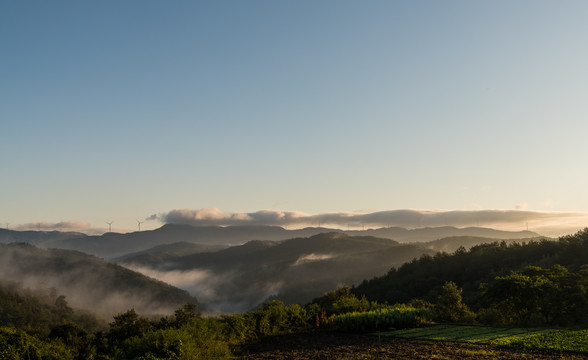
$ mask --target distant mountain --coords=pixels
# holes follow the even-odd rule
[[[168,224],[154,230],[128,233],[124,234],[116,233],[106,233],[100,236],[88,236],[81,238],[72,238],[54,241],[47,243],[48,247],[64,248],[82,251],[106,258],[112,258],[122,256],[129,253],[145,250],[155,246],[180,242],[189,242],[212,245],[239,245],[251,240],[284,240],[295,237],[315,235],[329,230],[322,228],[309,228],[297,230],[288,230],[275,226],[231,226],[227,227],[209,226],[193,227],[195,226]]]
[[[545,238],[544,237],[512,239],[499,239],[483,237],[467,236],[453,236],[422,243],[418,243],[427,248],[432,250],[450,253],[455,252],[459,247],[463,247],[467,250],[474,246],[496,242],[504,242],[507,244],[528,242],[533,240],[537,241]]]
[[[196,302],[195,298],[191,296],[185,291],[130,270],[121,266],[105,261],[94,256],[75,251],[55,249],[47,250],[23,243],[14,243],[10,244],[0,244],[0,279],[19,282],[30,288],[55,288],[58,293],[65,295],[68,302],[72,307],[91,310],[108,314],[113,314],[133,308],[142,313],[169,313],[187,302]]]
[[[275,241],[306,237],[328,232],[334,232],[345,233],[352,236],[371,236],[390,239],[402,242],[425,242],[453,236],[471,236],[501,239],[532,238],[540,235],[529,231],[511,232],[482,228],[465,228],[445,227],[414,229],[410,230],[398,227],[355,231],[345,231],[323,228],[309,228],[290,230],[275,226],[230,226],[226,227],[210,226],[196,226],[168,224],[154,230],[122,234],[118,233],[106,233],[100,236],[67,237],[43,242],[43,247],[51,247],[78,250],[106,258],[113,258],[122,256],[126,254],[146,250],[155,246],[183,242],[188,242],[206,245],[238,245],[252,240]]]
[[[242,245],[232,247],[212,253],[202,253],[176,257],[168,259],[174,263],[177,269],[192,269],[196,263],[198,267],[212,268],[222,270],[237,265],[241,266],[246,265],[258,266],[260,263],[265,265],[296,262],[302,256],[313,254],[328,254],[332,257],[385,249],[399,244],[393,240],[359,236],[353,237],[340,233],[331,232],[312,236],[307,238],[297,238],[284,241],[261,241],[257,240],[248,242]],[[135,262],[134,258],[128,258],[129,261]]]
[[[244,244],[213,252],[166,257],[165,262],[155,264],[140,256],[132,257],[126,256],[124,265],[154,277],[161,278],[189,290],[210,306],[220,311],[243,311],[251,309],[269,297],[278,298],[290,303],[304,303],[342,284],[350,285],[371,277],[385,273],[393,266],[398,266],[423,254],[433,254],[434,251],[415,244],[401,245],[396,241],[368,236],[350,236],[346,234],[332,232],[282,241],[251,241]]]
[[[123,262],[131,260],[135,263],[145,264],[143,265],[160,264],[165,262],[170,258],[180,256],[184,256],[201,253],[217,251],[226,248],[226,246],[218,245],[207,245],[188,242],[176,242],[176,243],[161,245],[145,250],[124,255],[114,259],[114,262]]]
[[[19,231],[4,229],[0,229],[0,243],[22,242],[37,245],[42,245],[46,243],[63,241],[63,240],[84,238],[88,236],[82,233],[76,232],[43,231]]]
[[[529,231],[515,231],[517,232],[497,230],[489,228],[473,227],[459,228],[448,226],[442,227],[427,227],[423,228],[409,229],[398,227],[392,227],[375,229],[371,229],[363,231],[347,231],[346,233],[353,235],[356,234],[368,235],[396,240],[400,242],[425,242],[449,237],[460,236],[466,236],[490,238],[494,240],[499,239],[518,239],[539,237],[542,235]]]

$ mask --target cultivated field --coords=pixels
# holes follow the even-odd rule
[[[297,359],[306,360],[314,359],[336,360],[416,359],[584,359],[588,359],[588,354],[498,346],[484,343],[428,340],[413,338],[404,338],[393,336],[361,335],[328,332],[324,331],[312,331],[307,333],[270,337],[240,350],[238,359],[257,360]]]

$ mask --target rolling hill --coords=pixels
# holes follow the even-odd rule
[[[504,276],[528,266],[550,267],[559,264],[572,271],[584,271],[588,262],[588,228],[573,235],[563,236],[556,240],[544,239],[533,239],[523,243],[503,241],[476,245],[469,250],[459,250],[454,253],[438,253],[434,256],[423,256],[385,274],[362,282],[353,290],[357,296],[366,295],[369,300],[396,302],[405,302],[417,298],[434,301],[442,285],[447,281],[451,281],[463,288],[463,298],[474,307],[482,305],[476,303],[480,289],[480,284],[490,282],[497,276]]]
[[[48,250],[22,243],[13,243],[9,244],[0,244],[0,279],[22,283],[25,287],[46,289],[55,288],[58,293],[65,295],[69,304],[74,308],[89,309],[106,314],[114,314],[133,308],[144,313],[167,313],[188,302],[196,302],[195,298],[191,296],[185,291],[117,265],[87,254],[71,250],[53,249]]]
[[[84,252],[116,261],[133,270],[189,291],[217,311],[244,311],[252,308],[269,298],[277,298],[289,303],[306,302],[340,285],[358,284],[364,280],[387,273],[390,269],[425,254],[431,255],[438,251],[453,252],[462,245],[466,248],[510,237],[506,242],[511,243],[537,234],[530,232],[508,232],[482,228],[461,228],[447,227],[414,229],[390,228],[360,231],[330,231],[324,228],[310,228],[291,230],[269,226],[196,227],[181,225],[165,225],[158,229],[124,234],[106,233],[100,236],[88,236],[75,233],[0,231],[5,239],[22,239],[45,248],[69,249],[69,254]],[[67,284],[76,284],[75,276],[64,273],[55,278],[68,278]],[[150,298],[134,294],[121,296],[125,300]],[[83,279],[85,275],[97,272],[85,270],[76,272]],[[73,300],[81,295],[60,290]],[[45,250],[52,254],[67,253],[67,250]],[[99,278],[95,276],[87,279],[89,283],[100,283]],[[102,260],[94,258],[86,263],[94,263]],[[41,272],[40,278],[52,276]],[[86,293],[93,294],[95,289],[91,289]],[[383,238],[372,234],[383,234]],[[31,271],[24,270],[22,276]]]
[[[342,284],[350,285],[385,272],[393,266],[398,266],[423,254],[433,254],[434,251],[415,244],[400,244],[392,240],[366,236],[350,236],[346,234],[330,232],[303,238],[298,238],[282,241],[251,241],[244,244],[213,252],[166,257],[165,261],[160,263],[146,262],[142,256],[124,258],[124,265],[150,276],[163,279],[168,282],[189,290],[207,304],[219,311],[243,311],[251,309],[270,297],[279,299],[289,303],[304,303]]]

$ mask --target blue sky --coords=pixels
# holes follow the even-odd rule
[[[588,173],[585,135],[588,131],[588,4],[584,1],[196,1],[3,1],[0,5],[0,99],[1,224],[84,222],[81,227],[104,228],[109,220],[118,231],[135,230],[136,220],[178,209],[216,208],[236,213],[272,209],[308,213],[373,212],[397,209],[449,210],[522,209],[549,212],[588,212]],[[162,223],[146,222],[142,228],[156,228]]]

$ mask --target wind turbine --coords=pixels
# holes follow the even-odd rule
[[[105,222],[109,225],[109,231],[107,232],[111,232],[111,226],[113,222],[113,221],[109,222]]]
[[[145,221],[140,222],[142,221],[137,220],[138,226],[138,231],[140,232],[141,231],[141,227],[139,226]]]

